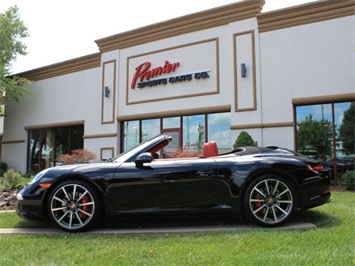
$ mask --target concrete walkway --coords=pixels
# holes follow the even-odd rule
[[[109,229],[105,228],[92,230],[84,233],[87,234],[115,235],[140,234],[181,234],[190,233],[213,232],[233,231],[252,230],[311,230],[316,229],[315,225],[311,223],[288,223],[283,226],[272,228],[264,228],[252,225],[244,224],[246,225],[233,225],[211,226],[194,226],[182,227],[160,228],[153,228],[121,229]],[[54,228],[2,228],[0,231],[0,235],[7,234],[63,234],[67,232]]]

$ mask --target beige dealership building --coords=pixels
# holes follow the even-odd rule
[[[180,148],[190,151],[198,151],[202,142],[215,140],[221,152],[231,149],[234,142],[241,131],[247,131],[259,146],[275,145],[297,150],[297,124],[310,114],[316,119],[325,119],[339,127],[342,122],[342,115],[355,100],[354,67],[354,1],[318,1],[262,14],[263,0],[246,0],[174,19],[104,38],[95,41],[99,49],[97,53],[24,72],[18,74],[34,81],[30,88],[32,93],[19,103],[7,102],[2,141],[2,159],[10,167],[22,172],[37,171],[54,165],[57,157],[74,149],[84,148],[95,153],[99,159],[108,159],[155,135],[163,132],[173,136],[174,140],[170,147],[171,151]],[[337,153],[342,145],[334,145],[330,155]],[[332,133],[337,134],[334,126]]]

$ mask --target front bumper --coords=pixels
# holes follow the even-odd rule
[[[15,207],[16,214],[22,218],[32,220],[43,220],[47,218],[44,214],[44,210],[42,206],[42,200],[40,199],[24,198],[22,194],[24,190],[23,188],[22,190],[18,192]]]

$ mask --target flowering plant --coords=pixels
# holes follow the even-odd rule
[[[192,151],[184,150],[181,148],[180,148],[168,154],[167,158],[180,158],[195,157],[199,157],[200,155],[201,154],[197,151]]]
[[[83,163],[87,163],[91,160],[95,160],[96,159],[96,155],[92,152],[85,149],[77,149],[71,151],[71,154],[63,154],[58,157],[57,157],[56,161],[58,162],[62,162],[64,164],[72,164]]]

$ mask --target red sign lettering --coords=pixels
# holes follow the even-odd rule
[[[152,63],[148,62],[143,63],[135,68],[135,73],[132,79],[131,86],[129,88],[134,89],[138,80],[138,82],[142,82],[145,80],[149,80],[152,78],[159,76],[163,74],[174,72],[176,69],[180,64],[179,62],[173,63],[168,62],[170,61],[165,61],[165,62],[164,66],[160,66],[156,68],[150,70],[151,64]]]

